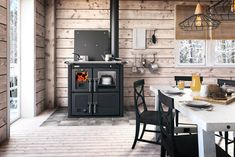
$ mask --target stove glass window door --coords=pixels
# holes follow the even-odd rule
[[[78,69],[73,69],[72,73],[73,73],[72,83],[72,87],[73,91],[80,91],[87,92],[91,92],[92,88],[92,83],[91,85],[92,77],[92,70],[88,68],[82,68]]]
[[[97,92],[104,92],[115,91],[119,91],[119,69],[102,69],[98,69],[98,68],[94,70],[94,78],[93,78],[96,83],[94,87],[94,91]]]

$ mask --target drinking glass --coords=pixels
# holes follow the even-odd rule
[[[185,86],[185,82],[181,80],[179,81],[178,82],[178,89],[183,90]]]

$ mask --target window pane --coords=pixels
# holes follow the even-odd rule
[[[215,50],[215,63],[218,64],[235,64],[235,40],[218,40],[216,41]]]
[[[19,42],[20,35],[19,37],[20,31],[19,32],[20,26],[20,16],[19,18],[20,12],[20,0],[10,0],[10,42],[9,40],[10,46],[10,120],[11,124],[13,122],[20,117],[20,113],[19,92],[20,91],[19,86],[19,82],[18,82],[20,77],[19,76],[20,68],[19,61],[20,55],[19,57],[20,51],[19,53],[20,45],[20,40]]]
[[[205,41],[203,40],[182,40],[178,42],[179,56],[179,64],[197,65],[199,64],[201,65],[205,63]]]

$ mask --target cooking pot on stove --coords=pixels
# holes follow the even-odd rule
[[[88,61],[89,60],[87,55],[81,55],[79,59],[79,61]]]
[[[100,79],[100,84],[105,85],[112,85],[114,82],[113,77],[110,75],[102,75]]]

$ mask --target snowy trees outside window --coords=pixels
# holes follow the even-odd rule
[[[182,40],[178,42],[179,57],[179,61],[178,61],[180,65],[203,65],[205,62],[205,41],[203,40]]]
[[[176,57],[177,61],[177,65],[182,66],[230,66],[235,67],[235,40],[178,40],[177,43],[177,55]]]
[[[215,64],[234,64],[235,66],[235,40],[217,40],[215,45]]]

